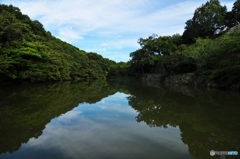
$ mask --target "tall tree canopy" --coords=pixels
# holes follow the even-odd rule
[[[159,36],[155,34],[152,35],[145,39],[141,38],[140,38],[138,42],[143,50],[147,52],[152,55],[160,55],[164,56],[172,54],[175,50],[176,51],[178,45],[182,44],[181,36],[178,34],[176,34],[172,36]]]
[[[234,19],[238,25],[240,22],[240,0],[237,0],[234,4],[232,10],[234,18]]]
[[[204,37],[202,38],[209,37],[213,37],[218,34],[226,28],[225,21],[227,10],[226,6],[222,6],[219,1],[220,0],[210,0],[195,10],[193,18],[187,21],[186,24],[185,30],[183,34],[183,39],[185,43],[193,43],[197,37]]]
[[[138,41],[138,42],[141,47],[141,48],[135,51],[130,54],[130,57],[132,57],[131,64],[132,62],[132,67],[136,67],[134,68],[143,72],[141,73],[146,73],[150,72],[153,68],[153,64],[155,66],[161,64],[162,60],[166,57],[173,54],[177,51],[178,46],[182,45],[182,40],[180,34],[176,34],[172,36],[159,36],[155,34],[154,34],[145,39],[141,37]]]
[[[232,10],[228,12],[227,12],[225,20],[226,20],[226,24],[228,28],[229,29],[240,23],[240,0],[237,0],[233,5]]]

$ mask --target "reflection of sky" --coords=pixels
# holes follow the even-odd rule
[[[10,155],[4,156],[0,156],[0,158],[11,158],[18,159],[22,158],[37,159],[43,159],[62,158],[67,159],[90,158],[115,158],[164,158],[192,158],[188,154],[187,146],[182,143],[180,136],[179,128],[151,128],[144,123],[137,123],[135,119],[137,112],[130,107],[126,98],[128,96],[120,92],[114,95],[103,99],[99,102],[94,104],[88,104],[84,103],[63,115],[57,118],[54,118],[45,128],[42,135],[37,139],[30,139],[28,143],[23,145],[20,150]]]

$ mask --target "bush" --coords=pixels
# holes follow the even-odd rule
[[[228,86],[234,85],[240,83],[240,65],[235,65],[237,66],[232,66],[221,69],[214,70],[211,75],[210,78],[215,82],[221,86],[230,87]]]

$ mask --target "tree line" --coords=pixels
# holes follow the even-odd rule
[[[98,79],[106,79],[108,76],[121,74],[120,67],[124,65],[103,57],[97,53],[89,52],[91,53],[79,49],[51,35],[50,31],[46,31],[41,23],[36,20],[32,20],[26,15],[22,14],[19,8],[9,5],[0,4],[0,83],[25,82],[57,81],[66,80]]]
[[[240,19],[240,0],[237,0],[234,4],[231,11],[227,11],[226,6],[221,5],[219,0],[210,0],[196,9],[192,18],[186,21],[185,29],[182,35],[176,34],[169,36],[161,36],[153,34],[146,38],[140,38],[138,41],[140,48],[135,51],[130,53],[130,61],[117,63],[96,53],[90,52],[90,53],[73,46],[53,36],[50,32],[45,30],[42,24],[36,20],[31,20],[28,16],[21,13],[20,9],[11,5],[6,5],[0,4],[0,83],[23,82],[57,81],[66,80],[101,79],[123,76],[141,76],[147,73],[158,73],[166,77],[170,75],[181,74],[192,74],[195,76],[203,77],[216,83],[224,87],[229,87],[239,84],[240,78],[240,42],[239,29],[235,32],[233,28],[239,28]]]
[[[193,15],[192,19],[186,21],[185,29],[182,35],[178,34],[175,34],[171,36],[161,36],[154,34],[146,38],[140,38],[138,42],[141,48],[129,54],[131,58],[130,62],[129,73],[140,75],[147,73],[159,73],[165,76],[180,74],[194,74],[192,75],[203,77],[216,83],[223,87],[229,87],[239,84],[240,78],[240,41],[240,0],[238,0],[234,3],[231,11],[227,11],[227,7],[220,4],[219,0],[210,0],[196,9]]]

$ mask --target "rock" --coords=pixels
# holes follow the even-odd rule
[[[167,77],[160,74],[145,74],[142,78],[142,80],[146,83],[150,83],[155,84],[159,83],[172,84],[189,85],[198,86],[217,87],[218,87],[218,85],[214,83],[207,81],[205,78],[201,77],[197,77],[192,74],[188,74],[190,73],[186,74],[178,75],[173,75],[167,76]]]
[[[219,86],[217,84],[210,82],[208,84],[207,82],[207,87],[212,88],[218,88]]]
[[[229,31],[225,34],[230,34],[238,32],[240,32],[240,24],[239,24],[235,26],[229,29]]]
[[[164,81],[166,83],[173,83],[178,84],[189,85],[193,85],[194,83],[194,76],[190,75],[175,75],[167,77]]]

